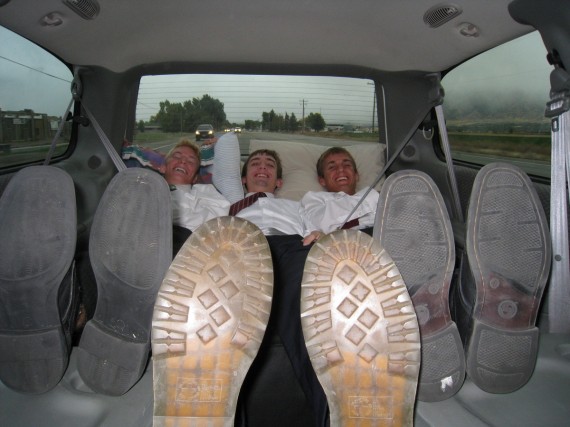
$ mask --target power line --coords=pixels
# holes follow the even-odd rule
[[[67,80],[58,76],[56,76],[38,69],[32,67],[21,63],[11,59],[5,57],[1,55],[0,54],[0,58],[12,63],[13,63],[31,70],[59,80],[61,80],[68,83],[71,83],[71,80]]]

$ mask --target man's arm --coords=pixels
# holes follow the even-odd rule
[[[205,222],[213,218],[227,215],[229,210],[230,203],[210,184],[195,184],[190,191],[187,191],[181,186],[171,193],[173,208],[173,223],[189,229],[193,231]]]
[[[244,192],[241,179],[240,160],[240,151],[238,137],[233,133],[228,133],[219,138],[215,146],[215,150],[212,174],[212,181],[214,185],[231,204],[244,198]]]

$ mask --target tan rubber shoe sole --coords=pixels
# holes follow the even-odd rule
[[[154,310],[152,332],[154,399],[154,426],[233,426],[239,392],[245,376],[259,349],[268,322],[273,291],[273,272],[271,255],[266,238],[256,226],[245,220],[233,217],[222,217],[208,221],[195,231],[183,246],[171,265],[161,286]]]
[[[412,426],[416,391],[420,365],[420,335],[416,316],[411,299],[398,270],[389,255],[370,236],[355,230],[341,230],[327,235],[311,248],[305,266],[302,287],[301,307],[303,331],[311,362],[327,396],[330,412],[331,426]]]

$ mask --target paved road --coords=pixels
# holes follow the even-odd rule
[[[337,145],[342,146],[358,144],[369,144],[374,142],[367,141],[347,140],[324,137],[308,134],[303,135],[299,134],[276,133],[268,132],[241,132],[238,136],[240,147],[240,152],[244,155],[248,153],[251,139],[261,140],[303,142],[311,143],[326,146],[333,146]],[[148,144],[147,145],[152,148],[162,152],[166,152],[179,141],[180,137],[166,139],[162,141]],[[218,138],[223,133],[218,133]],[[191,136],[190,140],[195,140]],[[201,140],[198,144],[202,144]]]

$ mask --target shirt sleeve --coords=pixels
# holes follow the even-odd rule
[[[300,202],[300,212],[303,223],[305,234],[318,230],[325,233],[329,233],[339,228],[345,221],[352,210],[357,204],[364,194],[367,189],[363,189],[352,196],[342,192],[337,193],[331,192],[307,192]],[[349,219],[359,218],[360,222],[360,227],[373,225],[379,196],[378,192],[372,189],[365,199],[355,212]]]
[[[213,218],[227,215],[229,210],[230,203],[210,184],[195,184],[189,192],[178,188],[171,192],[173,211],[173,223],[184,227],[194,231],[203,223]]]
[[[241,172],[240,163],[241,157],[238,138],[233,132],[227,133],[220,137],[215,146],[215,150],[212,169],[212,181],[214,185],[218,190],[231,204],[244,198],[244,191],[241,179]]]

